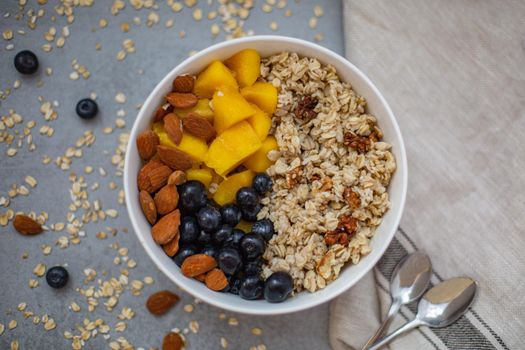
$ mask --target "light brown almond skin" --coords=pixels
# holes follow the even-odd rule
[[[155,155],[157,151],[157,147],[160,143],[159,137],[156,133],[151,130],[145,130],[139,134],[136,140],[137,149],[140,157],[144,160],[149,160]]]
[[[156,147],[160,159],[167,165],[174,170],[186,170],[191,168],[193,163],[191,157],[185,153],[177,149],[160,145]]]
[[[179,297],[175,294],[167,290],[163,290],[155,293],[150,296],[146,302],[146,306],[149,312],[155,315],[161,315],[166,313],[170,309],[179,301]]]
[[[147,175],[149,182],[148,192],[153,193],[164,186],[167,182],[168,179],[172,172],[171,168],[165,165],[161,166],[161,167],[151,170]]]
[[[149,177],[150,172],[154,170],[163,166],[165,165],[159,160],[154,159],[145,164],[141,169],[137,177],[137,181],[139,190],[145,190],[149,192],[149,187],[150,189],[151,185]]]
[[[153,199],[150,194],[146,191],[145,190],[141,190],[139,194],[139,201],[144,214],[148,222],[152,225],[154,225],[157,219],[157,211],[155,203]]]
[[[165,244],[171,241],[178,233],[180,222],[180,213],[178,209],[166,215],[159,219],[157,223],[153,226],[151,231],[152,237],[157,244]]]
[[[206,140],[207,142],[212,140],[216,135],[216,131],[212,124],[205,118],[195,113],[189,113],[182,121],[183,126],[186,131],[199,138]]]
[[[155,113],[154,118],[154,122],[162,121],[165,116],[173,111],[173,106],[168,103],[166,103],[158,108]]]
[[[216,260],[212,257],[205,254],[196,254],[186,258],[182,263],[181,270],[184,276],[189,277],[194,277],[205,273],[211,270],[217,266]]]
[[[189,75],[180,75],[175,78],[172,85],[173,85],[173,92],[184,93],[191,93],[193,90],[195,78],[193,76]]]
[[[166,96],[166,100],[173,106],[176,108],[190,108],[196,105],[198,101],[198,100],[197,96],[191,93],[184,93],[172,92]]]
[[[164,128],[170,139],[176,144],[179,145],[182,138],[182,124],[179,118],[173,113],[170,113],[164,117]]]
[[[37,222],[28,216],[20,214],[14,217],[13,224],[14,227],[17,232],[23,235],[35,235],[43,232],[42,226]]]
[[[208,288],[215,291],[220,291],[227,287],[228,285],[228,281],[223,271],[217,268],[215,268],[207,273],[205,279],[205,283]]]
[[[176,186],[174,185],[166,185],[160,189],[155,195],[154,200],[157,211],[159,215],[163,215],[167,214],[176,209],[178,203],[179,197]]]
[[[168,179],[168,184],[171,185],[180,185],[187,181],[186,175],[184,172],[184,171],[179,170],[175,170],[170,176]]]
[[[171,241],[163,245],[162,247],[165,253],[170,257],[172,257],[178,252],[179,248],[179,242],[180,236],[178,233]]]
[[[164,337],[162,346],[162,350],[181,350],[184,346],[184,342],[181,336],[178,334],[174,332],[170,332]]]

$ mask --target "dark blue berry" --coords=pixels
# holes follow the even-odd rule
[[[257,204],[257,205],[253,207],[243,208],[241,210],[242,218],[247,221],[252,222],[258,221],[257,220],[257,216],[261,209],[262,209],[262,205],[261,204]]]
[[[240,285],[239,294],[243,299],[254,300],[261,298],[263,294],[264,288],[264,283],[259,276],[252,275],[250,276],[245,276],[242,280]]]
[[[244,270],[244,274],[247,276],[255,275],[259,277],[262,271],[262,263],[259,259],[255,261],[251,261],[246,264],[245,265]]]
[[[245,234],[242,230],[238,229],[233,229],[232,234],[232,235],[225,240],[223,244],[225,246],[231,246],[236,248],[238,247],[241,240],[245,235]]]
[[[79,101],[76,106],[76,111],[77,115],[81,117],[83,119],[91,119],[95,117],[97,115],[98,111],[98,106],[95,101],[89,98],[86,98]]]
[[[184,245],[180,247],[179,251],[177,253],[173,258],[174,262],[180,267],[185,259],[190,256],[197,254],[198,250],[196,246],[192,244],[187,244],[189,245]]]
[[[221,249],[218,256],[218,264],[220,269],[224,271],[225,274],[229,275],[233,275],[242,268],[242,261],[241,256],[236,249],[230,247],[226,247]]]
[[[252,228],[252,232],[255,233],[259,234],[267,241],[268,241],[272,238],[275,233],[274,227],[272,221],[268,219],[264,219],[257,221],[253,224]]]
[[[193,213],[196,212],[207,204],[207,200],[206,189],[204,185],[200,182],[195,180],[191,180],[180,186],[179,197],[179,204],[181,207],[183,212]]]
[[[228,224],[232,226],[233,227],[237,225],[240,221],[241,219],[241,212],[239,208],[235,205],[234,204],[230,204],[221,208],[221,210],[220,210],[223,222]]]
[[[253,188],[260,194],[262,195],[271,189],[273,184],[271,179],[270,176],[265,173],[258,173],[254,178],[252,184]]]
[[[240,242],[240,246],[243,257],[247,260],[253,260],[259,258],[264,253],[266,244],[262,236],[258,234],[250,233],[252,234],[247,234],[242,238]]]
[[[195,243],[199,235],[200,231],[197,221],[194,217],[190,216],[184,216],[181,221],[179,228],[180,240],[181,243]]]
[[[198,211],[197,215],[197,219],[198,223],[202,230],[210,233],[218,230],[221,224],[221,215],[219,211],[215,208],[211,206],[205,206]]]
[[[38,70],[39,64],[37,56],[31,51],[27,50],[23,50],[16,54],[14,60],[14,64],[17,71],[23,74],[33,74]]]
[[[239,291],[241,283],[241,279],[237,276],[230,276],[228,279],[229,283],[229,287],[227,287],[229,293],[231,293],[237,295],[239,294]]]
[[[201,245],[201,246],[204,245],[210,244],[212,241],[212,234],[203,230],[201,230],[197,238],[197,243]]]
[[[237,191],[236,196],[236,200],[237,204],[241,209],[241,210],[255,207],[259,202],[259,197],[256,191],[251,187],[242,187]]]
[[[264,291],[264,295],[265,299],[269,302],[276,303],[284,301],[291,293],[293,289],[293,280],[289,273],[282,271],[278,271],[280,272],[275,272],[266,279],[265,284]]]
[[[231,226],[227,224],[223,224],[219,229],[212,234],[212,239],[214,243],[220,246],[221,245],[228,240],[232,236],[233,232],[233,230]]]
[[[207,245],[202,249],[201,253],[212,257],[216,259],[218,258],[218,254],[219,252],[218,248],[212,245]]]
[[[53,288],[61,288],[65,286],[67,284],[69,275],[67,271],[64,267],[60,266],[54,266],[47,271],[46,276],[46,280],[49,286]]]

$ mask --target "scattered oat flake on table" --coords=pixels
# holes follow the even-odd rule
[[[115,102],[122,104],[124,104],[126,101],[126,97],[124,93],[120,92],[118,92],[115,97]]]
[[[8,323],[8,327],[10,331],[11,330],[17,327],[18,323],[17,321],[13,319],[14,320],[12,320]]]
[[[43,263],[38,263],[33,270],[33,272],[36,276],[41,277],[45,274],[46,269],[46,265]]]

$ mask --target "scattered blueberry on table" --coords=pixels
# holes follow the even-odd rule
[[[39,62],[37,56],[31,51],[27,50],[23,50],[16,54],[14,59],[14,63],[16,70],[22,74],[27,74],[25,75],[33,74],[37,71],[39,66]]]
[[[89,98],[86,98],[79,101],[76,106],[76,112],[79,117],[83,119],[91,119],[95,117],[97,115],[98,111],[98,106],[95,101]]]
[[[64,267],[60,266],[54,266],[47,271],[46,276],[46,280],[49,286],[50,286],[57,289],[64,287],[66,285],[68,281],[69,275],[67,271]]]

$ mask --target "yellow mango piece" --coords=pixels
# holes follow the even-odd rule
[[[271,83],[257,82],[251,86],[245,87],[241,89],[241,94],[244,98],[250,102],[255,104],[264,111],[270,115],[274,113],[277,105],[277,90]]]
[[[272,150],[278,150],[278,145],[276,139],[272,136],[268,136],[262,143],[262,145],[259,150],[249,157],[246,160],[243,164],[245,167],[255,172],[263,172],[274,163],[268,159],[267,154]]]
[[[205,163],[209,167],[215,170],[216,173],[224,177],[233,169],[243,162],[243,160],[258,150],[262,144],[252,127],[246,121],[242,121],[229,128],[222,133],[218,135],[209,147]]]
[[[194,87],[194,93],[200,98],[211,98],[218,87],[225,86],[230,87],[234,89],[238,89],[238,85],[231,71],[220,61],[213,61],[208,67],[197,76]]]
[[[213,197],[216,203],[222,206],[226,204],[234,203],[237,191],[242,187],[251,186],[253,178],[255,175],[255,173],[249,170],[248,170],[232,175],[226,178],[223,182],[219,184],[218,188]]]
[[[174,144],[165,131],[164,127],[162,122],[157,122],[152,125],[152,129],[159,137],[161,145],[178,149],[186,153],[199,162],[204,162],[206,158],[208,147],[205,141],[192,135],[188,133],[183,133],[181,141],[179,145]]]
[[[268,115],[268,114],[263,111],[258,107],[256,105],[252,104],[256,112],[253,116],[249,117],[247,121],[248,121],[261,141],[265,140],[271,128],[272,120]]]
[[[235,228],[240,229],[246,233],[247,233],[251,232],[253,224],[253,223],[242,220],[241,220],[237,226],[235,226]]]
[[[212,170],[208,168],[203,168],[201,169],[187,169],[186,174],[187,180],[195,180],[199,181],[205,185],[206,189],[210,184],[212,180],[213,176],[213,170]]]
[[[160,142],[161,145],[169,147],[176,148],[176,144],[172,141],[165,131],[164,128],[163,121],[155,123],[152,126],[152,130],[159,136]]]
[[[261,59],[259,54],[256,50],[252,49],[246,49],[239,52],[231,57],[225,61],[225,65],[233,71],[238,82],[241,87],[250,86],[256,81],[260,74],[260,63]]]
[[[210,99],[199,99],[196,105],[190,108],[180,109],[182,108],[174,108],[174,112],[181,118],[184,118],[187,114],[192,112],[198,114],[203,117],[207,118],[211,122],[213,122],[213,112],[210,106]]]
[[[212,105],[214,116],[214,127],[219,134],[231,126],[247,118],[256,113],[256,110],[235,90],[225,88],[221,88],[213,94]]]

